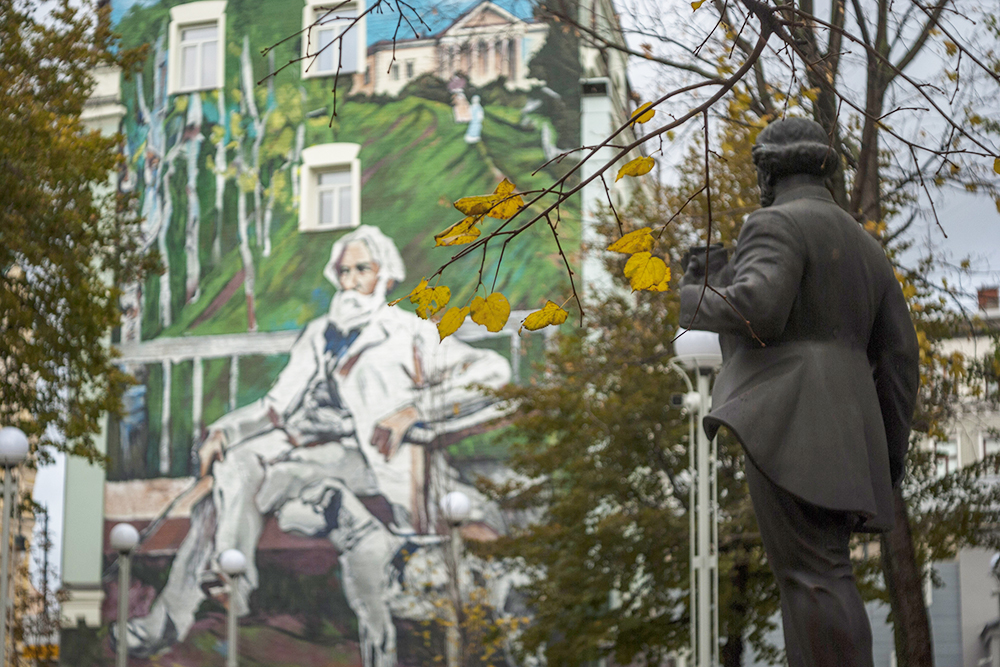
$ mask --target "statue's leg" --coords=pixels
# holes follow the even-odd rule
[[[770,566],[776,578],[781,596],[783,626],[789,667],[873,667],[871,626],[856,584],[850,559],[849,540],[857,517],[851,513],[820,508],[801,501],[768,480],[751,461],[747,461],[746,472],[752,501]]]

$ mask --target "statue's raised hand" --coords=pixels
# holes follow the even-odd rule
[[[680,286],[704,284],[707,271],[709,282],[712,286],[720,286],[727,283],[728,249],[719,243],[709,245],[706,252],[706,246],[691,246],[681,259],[681,266],[684,272],[680,282]]]

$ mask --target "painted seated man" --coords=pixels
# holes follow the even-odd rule
[[[185,637],[205,596],[203,588],[215,580],[216,555],[234,547],[247,554],[249,567],[232,602],[240,615],[248,612],[249,595],[259,584],[254,558],[266,516],[274,514],[283,530],[328,537],[341,554],[347,598],[359,619],[366,666],[394,659],[394,652],[382,650],[377,660],[371,656],[372,647],[394,641],[394,631],[383,599],[397,552],[421,540],[411,536],[428,526],[424,499],[425,461],[454,476],[440,454],[428,457],[412,433],[422,431],[424,441],[494,419],[501,413],[475,386],[500,387],[510,380],[510,364],[496,352],[475,348],[450,337],[441,342],[434,324],[386,303],[386,292],[405,277],[403,262],[391,240],[374,227],[362,226],[337,241],[323,275],[338,288],[327,314],[309,323],[292,347],[287,364],[266,396],[217,420],[198,452],[202,476],[212,475],[212,495],[193,510],[191,527],[177,553],[167,582],[147,617],[130,621],[128,641],[134,655],[150,655]],[[393,520],[382,524],[357,498],[380,495],[388,501]],[[473,489],[462,487],[471,497],[479,497]],[[487,503],[479,503],[480,511],[490,511]]]
[[[876,532],[891,529],[894,516],[894,486],[901,481],[919,380],[917,339],[899,283],[880,245],[833,199],[823,180],[835,171],[839,159],[825,130],[812,120],[794,118],[773,122],[761,132],[752,151],[761,189],[761,209],[751,214],[741,229],[734,255],[727,265],[721,247],[692,253],[682,280],[680,321],[685,327],[719,332],[725,359],[713,391],[713,409],[704,419],[709,436],[724,425],[740,440],[747,456],[746,475],[765,550],[780,590],[786,651],[790,667],[872,667],[872,632],[850,563],[849,540],[853,531]],[[715,289],[703,289],[706,278]]]

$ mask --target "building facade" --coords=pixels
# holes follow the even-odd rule
[[[441,279],[460,306],[495,289],[510,298],[510,323],[497,333],[470,323],[442,344],[434,324],[417,318],[408,302],[388,307],[454,254],[434,247],[433,236],[461,218],[450,203],[465,195],[489,193],[506,177],[522,192],[544,188],[568,168],[549,159],[629,117],[624,59],[604,60],[518,2],[413,3],[421,28],[392,40],[397,15],[367,11],[363,0],[334,5],[307,0],[200,0],[193,2],[112,0],[112,12],[125,47],[149,45],[146,65],[130,78],[101,72],[91,120],[125,136],[117,187],[138,194],[145,243],[160,255],[164,272],[123,288],[123,324],[111,339],[137,383],[126,390],[122,416],[109,419],[99,444],[107,456],[107,471],[73,460],[67,470],[62,660],[77,666],[112,664],[115,642],[126,641],[135,664],[204,665],[224,654],[224,606],[233,605],[241,617],[241,653],[263,664],[427,664],[449,652],[449,581],[459,581],[463,596],[478,590],[492,624],[518,613],[515,572],[470,557],[450,563],[440,499],[458,490],[471,499],[471,515],[460,530],[469,539],[492,539],[521,519],[475,489],[478,475],[501,482],[504,409],[486,391],[526,379],[544,351],[544,335],[517,335],[521,318],[570,286],[550,237],[540,231],[506,247],[501,273],[497,250],[453,267]],[[140,529],[125,635],[111,628],[117,612],[116,557],[106,535],[120,521]],[[589,189],[561,211],[562,246],[577,250],[595,218],[597,191]],[[232,547],[248,556],[249,570],[232,588],[219,573],[218,554]],[[612,32],[618,28],[609,4],[580,5],[581,17]]]

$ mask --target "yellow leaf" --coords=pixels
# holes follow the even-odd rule
[[[550,325],[560,325],[567,319],[568,313],[552,301],[547,301],[543,308],[528,315],[522,323],[519,333],[525,328],[531,331],[535,331]]]
[[[477,217],[470,216],[465,218],[434,237],[436,241],[436,246],[446,246],[466,244],[471,242],[481,235],[481,231],[474,225],[482,219],[481,216]]]
[[[667,267],[663,278],[659,283],[649,288],[648,291],[657,292],[666,292],[669,288],[669,283],[671,276],[671,272],[669,267]]]
[[[480,216],[488,213],[493,206],[495,198],[491,195],[479,195],[481,196],[464,197],[453,203],[454,207],[468,216]]]
[[[655,164],[654,158],[650,157],[640,157],[632,160],[621,167],[616,177],[616,182],[625,176],[637,177],[646,174],[652,169]]]
[[[508,178],[503,178],[501,182],[497,186],[494,191],[494,194],[502,196],[506,196],[511,194],[515,191],[515,186]]]
[[[994,160],[994,164],[993,167],[995,172],[999,174],[1000,174],[1000,157],[998,157]]]
[[[409,294],[409,299],[411,303],[416,304],[416,314],[423,319],[427,319],[445,307],[450,299],[450,290],[447,286],[427,287],[427,280],[425,279]]]
[[[450,307],[447,311],[438,324],[439,335],[441,340],[455,333],[461,326],[470,311],[469,307]]]
[[[505,326],[510,314],[510,305],[505,296],[498,292],[494,292],[483,298],[478,296],[474,298],[471,304],[471,317],[474,322],[486,327],[491,332],[498,332]]]
[[[692,7],[692,9],[696,11],[697,10],[701,7],[705,0],[694,0],[696,1],[690,3]]]
[[[525,206],[523,199],[520,195],[514,195],[515,185],[505,177],[497,187],[494,192],[496,204],[491,209],[487,215],[494,218],[506,220],[512,217]]]
[[[802,92],[803,96],[804,96],[811,101],[815,101],[817,99],[819,91],[818,86],[813,88],[803,89]]]
[[[645,227],[630,232],[608,246],[607,250],[627,254],[632,254],[638,252],[650,251],[653,248],[655,241],[651,235],[651,228]]]
[[[424,277],[419,284],[407,295],[396,299],[388,304],[390,306],[395,306],[403,300],[408,298],[412,303],[416,303],[415,298],[421,291],[427,288],[428,281]]]
[[[508,219],[516,214],[524,205],[523,197],[513,194],[516,186],[505,177],[497,187],[492,195],[484,195],[464,197],[453,203],[455,208],[468,216],[479,216],[486,215],[499,219]]]
[[[650,101],[639,106],[632,115],[630,120],[632,121],[633,125],[636,123],[645,123],[652,119],[656,113]]]
[[[524,206],[523,198],[519,195],[512,195],[501,200],[489,211],[488,216],[497,219],[506,220],[517,214]]]
[[[648,252],[641,252],[632,255],[626,264],[624,271],[625,277],[629,278],[633,290],[645,290],[658,285],[663,281],[667,271],[667,267],[664,261],[658,257],[654,257]]]
[[[944,43],[946,50],[947,55],[952,56],[958,51],[958,46],[953,42],[949,40],[945,40]]]

